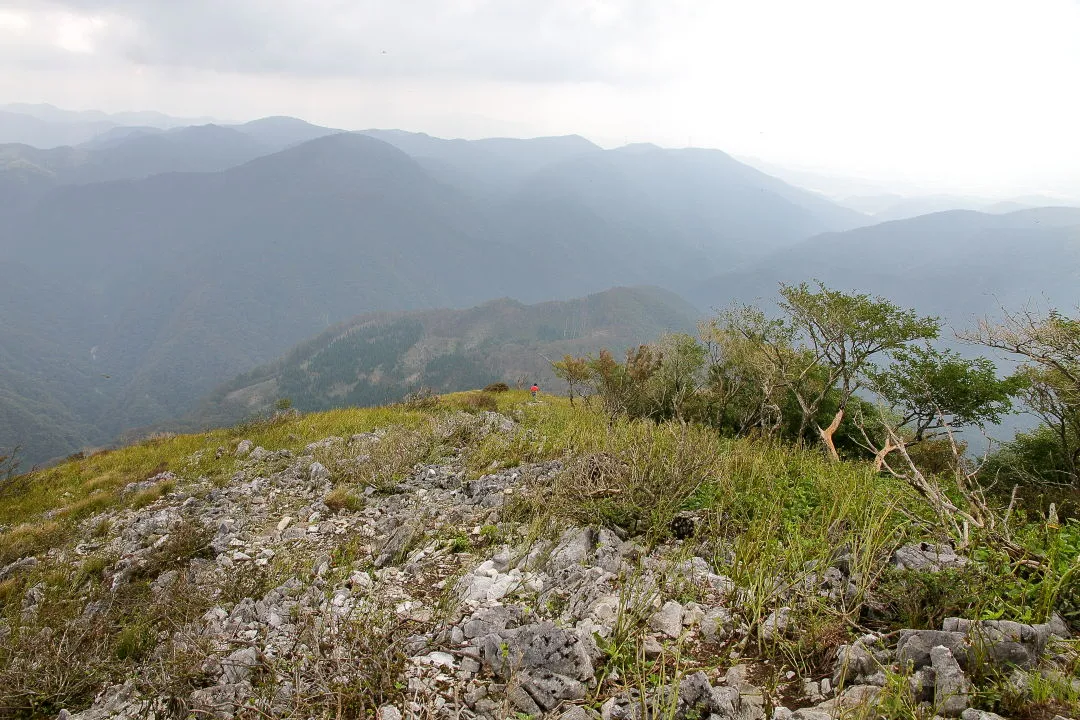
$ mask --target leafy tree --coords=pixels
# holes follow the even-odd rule
[[[659,365],[651,375],[645,389],[650,407],[650,415],[658,419],[675,418],[683,422],[692,418],[699,403],[699,392],[704,384],[705,349],[693,336],[681,333],[664,336],[658,344]]]
[[[919,317],[915,311],[900,308],[886,299],[865,294],[850,294],[832,290],[817,281],[815,289],[806,283],[795,285],[781,284],[782,306],[797,337],[804,342],[813,359],[795,375],[789,375],[789,386],[801,409],[800,436],[812,425],[833,458],[838,459],[833,437],[845,414],[849,401],[865,382],[865,371],[876,356],[899,350],[912,341],[937,338],[940,327],[939,319],[932,317]],[[838,392],[838,407],[829,425],[823,428],[816,418],[821,406],[834,387]],[[807,382],[814,379],[813,369],[825,368],[824,382]]]
[[[1072,385],[1058,369],[1027,365],[1018,370],[1017,377],[1024,381],[1023,397],[1026,405],[1043,420],[1043,425],[1056,442],[1057,446],[1054,456],[1058,459],[1057,465],[1059,469],[1043,478],[1057,482],[1068,478],[1074,483],[1080,483],[1080,406],[1072,392]]]
[[[592,372],[587,358],[565,354],[562,360],[551,363],[555,375],[566,382],[568,386],[570,402],[573,406],[575,395],[575,388],[584,385],[589,379]]]
[[[1018,392],[1022,384],[1020,378],[998,379],[994,363],[986,358],[967,359],[950,350],[941,351],[928,345],[902,348],[893,353],[894,363],[883,371],[872,370],[868,373],[871,388],[887,402],[899,416],[899,425],[910,430],[912,436],[909,445],[933,438],[947,430],[998,422],[1001,416],[1012,411],[1012,396]]]
[[[704,391],[708,398],[709,421],[718,426],[725,427],[738,434],[743,434],[755,429],[770,435],[777,433],[782,426],[789,379],[806,359],[793,348],[793,332],[783,320],[769,319],[761,309],[753,306],[737,304],[701,326],[700,331],[707,356],[707,379]]]

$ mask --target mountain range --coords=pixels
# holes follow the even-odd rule
[[[6,201],[0,243],[0,270],[7,279],[0,294],[0,333],[21,341],[4,345],[0,389],[6,398],[0,419],[0,444],[21,443],[35,460],[106,442],[123,430],[185,415],[216,385],[276,357],[294,344],[360,312],[470,306],[503,295],[525,302],[574,297],[623,284],[656,284],[677,290],[812,234],[859,223],[859,216],[756,171],[717,151],[669,151],[647,146],[604,151],[576,137],[464,143],[402,133],[382,133],[399,146],[362,133],[331,133],[303,142],[302,135],[322,133],[313,126],[277,119],[242,128],[200,127],[116,137],[93,148],[0,149],[0,156],[24,158],[0,171]],[[270,140],[290,146],[219,170],[267,147]]]
[[[607,151],[578,136],[523,139],[451,140],[393,130],[345,132],[290,118],[267,118],[240,125],[122,125],[114,124],[78,147],[0,146],[0,448],[21,443],[30,462],[109,442],[127,429],[193,416],[223,382],[276,361],[292,347],[360,314],[471,307],[500,296],[524,304],[578,297],[617,286],[653,285],[677,293],[703,309],[738,298],[771,297],[779,280],[819,277],[839,287],[864,286],[921,308],[977,312],[994,307],[988,292],[1017,301],[1051,291],[1065,303],[1075,300],[1076,211],[1053,209],[1010,214],[945,213],[871,226],[873,218],[761,172],[719,151],[634,145]]]

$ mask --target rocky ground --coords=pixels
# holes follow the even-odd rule
[[[301,452],[268,451],[247,441],[216,450],[239,457],[239,469],[225,485],[164,472],[128,489],[138,493],[168,482],[170,491],[146,507],[100,513],[83,521],[84,539],[48,562],[76,564],[100,556],[104,590],[78,611],[82,619],[110,611],[108,596],[149,578],[155,604],[203,601],[196,616],[156,628],[141,660],[145,672],[105,687],[89,709],[59,710],[61,718],[218,717],[342,717],[492,719],[546,717],[570,719],[813,720],[842,717],[951,717],[990,720],[996,715],[982,710],[971,678],[990,666],[1008,673],[1020,688],[1052,681],[1080,686],[1080,680],[1059,676],[1072,654],[1068,629],[1060,622],[1036,625],[948,618],[940,629],[853,633],[814,675],[802,676],[765,651],[800,633],[787,607],[775,607],[761,624],[751,623],[743,590],[714,566],[718,550],[695,539],[693,514],[680,516],[677,537],[649,548],[642,539],[604,527],[539,526],[520,517],[517,497],[558,481],[561,461],[521,465],[472,478],[458,457],[417,466],[392,486],[368,485],[342,501],[329,460],[369,456],[384,438],[379,432],[321,439]],[[810,591],[839,604],[856,592],[847,550],[838,547],[830,564],[806,570],[777,596]],[[946,545],[915,542],[894,551],[892,564],[931,572],[964,566],[966,560]],[[47,590],[43,583],[26,589],[18,622],[30,629]],[[512,433],[514,421],[491,412],[471,421],[480,433]],[[26,557],[0,570],[0,580],[33,571],[38,559]],[[0,639],[16,631],[10,620],[0,628]]]

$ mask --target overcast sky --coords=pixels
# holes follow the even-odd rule
[[[1080,0],[0,0],[0,102],[47,102],[72,109],[152,110],[235,121],[283,113],[341,128],[393,127],[447,136],[581,134],[605,146],[644,141],[675,147],[693,144],[781,163],[937,188],[989,194],[1044,192],[1080,197]]]

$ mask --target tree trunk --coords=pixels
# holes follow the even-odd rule
[[[819,433],[829,452],[831,458],[835,461],[839,461],[839,456],[833,441],[833,435],[838,428],[844,416],[844,411],[842,407],[837,412],[829,426],[823,429],[819,429]]]

